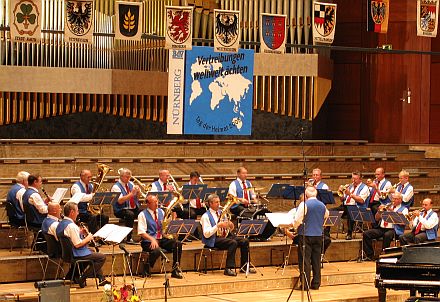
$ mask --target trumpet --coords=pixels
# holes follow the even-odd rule
[[[383,206],[380,206],[378,210],[379,212],[392,211],[392,209],[393,205],[390,203]]]
[[[385,191],[381,191],[379,192],[380,194],[380,198],[383,199],[387,198],[387,197],[390,193],[391,189],[393,189],[395,191],[399,183],[394,184],[390,189],[389,189]]]
[[[424,210],[422,209],[420,210],[416,210],[409,212],[410,213],[404,215],[407,220],[410,221],[414,220],[416,217],[420,215],[420,213]],[[418,212],[418,215],[415,214]]]
[[[351,184],[344,184],[346,185],[341,185],[338,189],[337,193],[339,197],[343,197],[344,196],[344,192],[348,189]]]

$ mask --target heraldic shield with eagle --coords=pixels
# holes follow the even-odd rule
[[[320,35],[324,37],[329,35],[333,32],[335,25],[335,6],[326,5],[320,4],[315,4],[314,11],[314,25],[317,31]]]
[[[233,45],[237,40],[239,36],[238,33],[239,24],[238,15],[233,12],[227,12],[223,11],[217,13],[216,18],[216,23],[215,34],[218,41],[221,45],[225,47],[229,47]]]
[[[69,29],[72,33],[78,36],[82,36],[87,34],[90,30],[92,26],[92,15],[93,1],[66,1],[66,22]]]

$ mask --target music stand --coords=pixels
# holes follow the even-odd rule
[[[362,234],[361,245],[361,250],[357,258],[357,261],[360,262],[364,261],[369,258],[365,255],[363,248],[364,246],[363,235],[363,230],[362,225],[365,223],[371,224],[375,223],[375,220],[373,215],[370,209],[368,208],[359,208],[355,205],[347,205],[347,209],[350,217],[356,224],[355,230],[353,231],[360,230]],[[360,223],[361,227],[358,227]]]
[[[340,223],[341,223],[341,219],[343,212],[344,211],[329,211],[329,215],[324,221],[323,228],[329,227],[330,228],[335,226],[339,227]],[[323,230],[322,241],[321,264],[321,268],[323,268],[323,265],[324,261],[330,264],[330,262],[325,258],[324,249],[325,236],[325,232]],[[337,268],[338,272],[339,270],[340,269],[335,266]]]
[[[332,191],[321,189],[317,189],[318,194],[317,195],[317,199],[319,200],[326,205],[329,204],[335,204],[334,196]]]
[[[262,234],[267,224],[267,221],[263,220],[244,220],[240,225],[240,226],[237,232],[237,236],[241,236],[245,238],[249,238],[251,236],[257,236]],[[248,249],[247,262],[239,269],[244,270],[245,266],[246,268],[246,279],[248,275],[250,267],[252,266],[256,271],[258,269],[251,263],[250,258],[250,246]],[[263,275],[264,274],[259,271],[262,277]]]
[[[99,206],[100,211],[99,218],[99,226],[102,226],[102,212],[103,206],[111,206],[117,202],[120,195],[120,192],[96,192],[93,196],[91,201],[90,202],[92,206]]]
[[[168,228],[167,233],[172,235],[176,235],[176,237],[181,236],[179,235],[184,235],[184,240],[183,238],[182,242],[186,240],[189,236],[194,236],[194,233],[197,228],[197,224],[200,223],[193,219],[184,219],[180,220],[174,220],[170,221]]]
[[[266,195],[267,198],[282,198],[285,190],[287,190],[285,189],[291,185],[289,184],[285,184],[275,183],[277,184],[273,184]]]
[[[171,201],[173,197],[173,196],[172,192],[168,191],[163,191],[159,192],[149,192],[147,196],[150,195],[154,195],[157,197],[159,204],[160,207],[166,207]]]
[[[214,194],[218,195],[221,202],[225,200],[229,190],[229,188],[223,188],[219,187],[219,188],[214,187],[212,188],[205,188],[201,195],[203,198],[200,199],[204,202],[206,201],[209,195]]]
[[[294,200],[294,205],[296,208],[296,201],[301,199],[300,198],[301,194],[304,194],[305,190],[306,189],[302,186],[297,186],[289,185],[284,191],[283,198],[285,199],[289,199]]]
[[[382,214],[382,220],[385,222],[394,224],[399,225],[405,225],[405,226],[409,224],[409,222],[403,214],[401,213],[396,212],[392,211],[384,211]]]
[[[182,195],[185,200],[194,200],[198,198],[201,202],[203,200],[202,195],[203,191],[207,188],[207,184],[201,184],[191,185],[187,184],[182,186]],[[189,202],[188,205],[188,219],[191,219],[191,207]]]

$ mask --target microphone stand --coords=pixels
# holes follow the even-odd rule
[[[123,254],[124,260],[124,262],[127,266],[128,267],[132,283],[132,295],[137,295],[137,289],[135,285],[135,281],[133,276],[130,259],[132,259],[132,254],[126,249],[125,245],[119,244],[120,249],[124,251],[124,256]],[[125,275],[125,270],[124,273]]]

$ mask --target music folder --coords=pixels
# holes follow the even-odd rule
[[[303,194],[305,190],[303,186],[297,186],[289,185],[284,191],[283,196],[281,196],[285,199],[297,200],[301,200],[300,199],[301,194]]]
[[[207,188],[207,185],[205,184],[198,184],[194,185],[184,184],[182,188],[182,195],[184,199],[189,200],[200,198],[202,201],[202,195],[203,191]]]
[[[121,243],[124,238],[132,231],[132,228],[113,224],[106,224],[99,230],[94,234],[93,233],[93,237],[98,238],[99,238],[110,244],[117,244]]]
[[[277,213],[267,213],[265,214],[268,219],[274,227],[287,227],[291,226],[294,222],[294,215],[291,215],[291,212],[279,212]]]
[[[284,193],[285,189],[290,186],[290,184],[286,184],[274,183],[276,184],[272,184],[272,185],[268,192],[266,196],[268,198],[282,198]]]
[[[157,198],[160,206],[167,206],[173,198],[173,196],[172,192],[168,191],[162,191],[160,192],[149,192],[148,195],[155,195]]]
[[[120,192],[98,192],[96,193],[95,193],[91,201],[91,204],[94,205],[98,205],[102,206],[105,205],[111,205],[115,203],[118,199],[120,195]]]
[[[225,200],[229,190],[229,188],[218,188],[215,187],[211,188],[204,188],[206,189],[202,192],[202,196],[201,200],[206,201],[209,195],[214,194],[218,195],[220,199],[221,202]]]
[[[57,188],[51,198],[51,202],[58,203],[60,203],[66,193],[68,189],[66,188]]]

